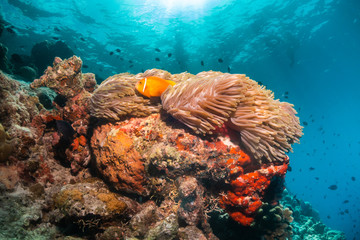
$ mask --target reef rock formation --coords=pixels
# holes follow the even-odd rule
[[[56,57],[53,67],[49,67],[41,78],[33,82],[32,87],[48,86],[57,93],[51,110],[44,109],[38,101],[37,93],[2,74],[0,97],[6,101],[0,108],[0,121],[4,129],[0,129],[0,146],[9,147],[9,141],[16,141],[14,152],[6,155],[7,160],[0,162],[0,202],[4,211],[0,211],[0,238],[40,239],[42,235],[49,239],[61,238],[86,239],[252,239],[281,239],[298,233],[306,238],[307,230],[294,227],[289,204],[279,202],[284,186],[284,178],[290,159],[272,153],[268,156],[260,149],[272,151],[266,144],[275,143],[275,150],[284,154],[290,148],[281,141],[288,137],[288,145],[297,140],[300,128],[291,106],[272,99],[271,94],[244,76],[210,72],[193,75],[186,73],[172,75],[166,71],[154,69],[137,75],[121,74],[108,78],[97,90],[94,75],[81,73],[81,60],[75,56],[64,61]],[[134,90],[135,81],[146,76],[156,76],[172,80],[178,84],[163,94],[163,108],[171,114],[161,111],[160,100],[145,99]],[[239,144],[239,134],[262,139],[264,131],[279,131],[263,141],[253,141],[259,144],[260,156],[245,144]],[[194,97],[188,99],[194,105],[176,104],[175,100],[184,101],[188,86],[193,86]],[[198,135],[196,131],[206,133],[211,130],[212,134]],[[194,111],[195,119],[185,111]],[[241,125],[247,118],[251,125]],[[314,229],[321,229],[321,225],[315,223]],[[250,111],[242,120],[238,114],[242,115]],[[16,218],[9,218],[10,212],[15,214]],[[207,90],[201,91],[202,86],[207,86]],[[188,129],[183,123],[196,130]],[[294,216],[300,213],[295,209]]]

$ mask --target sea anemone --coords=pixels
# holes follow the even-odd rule
[[[231,113],[235,111],[241,96],[241,81],[246,75],[237,75],[225,74],[218,72],[211,72],[203,72],[193,77],[179,83],[172,87],[170,87],[163,93],[161,97],[163,109],[197,133],[206,134],[211,134],[217,125],[219,127],[229,119]]]
[[[127,73],[114,75],[108,78],[95,90],[90,100],[90,114],[94,117],[118,121],[125,117],[142,117],[147,116],[153,113],[159,112],[160,106],[159,104],[153,103],[148,99],[144,99],[143,97],[136,95],[135,88],[136,82],[142,78],[142,73],[135,76]]]
[[[206,134],[211,134],[217,125],[219,127],[225,123],[231,128],[239,132],[241,143],[250,154],[261,163],[265,159],[271,162],[276,161],[283,161],[286,157],[285,153],[292,150],[291,143],[298,142],[302,134],[302,128],[291,104],[274,100],[274,96],[272,92],[244,75],[215,72],[210,71],[197,74],[196,76],[167,89],[161,96],[163,107],[167,112],[193,130],[197,133]]]

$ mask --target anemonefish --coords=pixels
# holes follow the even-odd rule
[[[170,80],[166,80],[158,77],[152,76],[141,79],[137,82],[135,86],[136,90],[139,92],[143,95],[149,98],[154,97],[160,97],[161,95],[168,87],[170,85],[172,86],[176,84],[176,83]]]

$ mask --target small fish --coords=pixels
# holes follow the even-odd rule
[[[81,66],[86,69],[87,67],[88,69],[88,65],[83,64],[85,65]]]
[[[59,32],[60,32],[60,29],[58,27],[54,27],[54,31]]]
[[[344,204],[349,203],[349,200],[346,200],[343,202]]]
[[[223,63],[223,59],[219,58],[218,61],[219,63]]]
[[[171,57],[172,55],[172,53],[168,53],[168,57]]]
[[[55,40],[59,40],[59,37],[51,37]]]
[[[289,93],[290,92],[286,91],[285,90],[284,95],[288,95]]]
[[[227,67],[228,73],[230,73],[231,69],[229,66]]]
[[[109,54],[110,56],[114,54],[114,52],[112,50]]]
[[[319,177],[315,177],[316,180],[319,180]]]
[[[160,58],[155,58],[156,61],[160,61]]]
[[[289,164],[288,168],[288,172],[291,172],[292,170],[292,168]]]
[[[353,175],[351,178],[352,181],[355,181],[356,179]]]
[[[170,86],[168,85],[174,86],[176,83],[172,81],[153,76],[151,76],[143,79],[142,79],[136,83],[135,87],[137,91],[141,93],[143,95],[149,98],[154,97],[160,97],[163,92]]]
[[[306,126],[309,124],[305,121],[303,121],[303,125]]]
[[[130,65],[129,68],[131,68],[135,65]]]
[[[334,185],[329,186],[328,189],[332,190],[336,190],[338,187],[338,186],[334,184]]]
[[[121,52],[121,51],[118,47],[115,51],[119,53]]]
[[[80,37],[80,40],[85,42],[85,39],[82,37]]]
[[[308,169],[311,171],[315,170],[315,168],[311,167]]]
[[[73,128],[70,123],[62,120],[56,120],[56,127],[58,132],[63,140],[64,140],[70,143],[73,139],[76,132]]]
[[[133,63],[133,61],[131,60],[128,61],[129,63]]]
[[[326,217],[329,219],[332,217],[329,215]]]
[[[162,51],[158,48],[155,48],[155,51],[160,52]]]
[[[204,66],[204,61],[202,59],[201,63],[201,66]]]

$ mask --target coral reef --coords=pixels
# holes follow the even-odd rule
[[[242,96],[244,89],[260,88],[243,75],[234,75],[211,72],[200,74],[196,76],[186,73],[172,75],[166,71],[154,69],[136,75],[120,74],[109,78],[97,88],[93,74],[81,74],[81,60],[75,56],[65,60],[55,58],[54,67],[48,67],[43,76],[33,82],[30,88],[1,73],[0,148],[8,149],[13,140],[13,153],[1,152],[5,160],[0,162],[0,220],[0,239],[164,239],[288,239],[300,236],[307,238],[315,231],[334,236],[316,220],[301,222],[310,229],[301,229],[296,221],[304,221],[301,210],[297,211],[291,196],[284,197],[290,202],[279,204],[289,159],[285,157],[277,160],[276,154],[270,153],[269,161],[263,161],[245,145],[239,145],[238,136],[249,128],[232,130],[230,121],[238,119],[237,112],[247,98],[260,103],[262,98],[251,97],[270,94],[264,90],[263,95],[250,91]],[[176,116],[175,105],[171,105],[171,99],[166,99],[164,107],[171,115],[161,111],[161,105],[158,100],[142,98],[134,89],[136,81],[147,76],[156,76],[178,83],[166,91],[182,98],[176,89],[187,89],[188,82],[203,83],[208,87],[207,95],[216,94],[215,100],[191,106],[197,109],[195,116],[205,123],[197,129],[198,119],[188,122],[189,127],[205,132],[212,131],[213,135],[198,135],[170,116]],[[281,121],[267,114],[257,116],[270,117],[255,128],[264,127],[290,135],[288,142],[295,140],[297,132],[290,133],[298,122],[290,105],[273,102],[264,110],[280,114]],[[39,101],[39,86],[53,89],[58,96],[48,98],[54,107],[45,109]],[[285,152],[290,149],[281,143],[283,135],[270,135],[280,141],[277,150]],[[284,131],[282,124],[291,124]],[[294,222],[289,209],[294,210]],[[268,158],[267,154],[261,153],[261,158]],[[223,84],[220,88],[214,83]],[[194,91],[201,96],[201,91]],[[266,143],[273,141],[267,138]]]
[[[272,180],[278,177],[283,178],[287,170],[288,163],[284,163],[283,165],[275,166],[263,167],[260,169],[249,173],[245,173],[242,167],[250,162],[250,157],[240,150],[240,156],[237,160],[229,159],[227,163],[230,170],[230,179],[231,190],[221,196],[220,202],[220,206],[228,210],[230,216],[235,220],[245,226],[248,226],[252,224],[254,220],[254,216],[258,215],[258,210],[263,204],[263,200]]]
[[[343,232],[331,229],[322,223],[320,219],[319,215],[317,211],[313,209],[309,202],[305,202],[296,198],[297,197],[291,194],[286,188],[283,193],[283,197],[280,202],[284,207],[292,209],[293,213],[293,221],[291,225],[293,234],[292,237],[293,240],[308,240],[313,239],[326,240],[330,239],[337,240],[345,240],[346,238]]]

